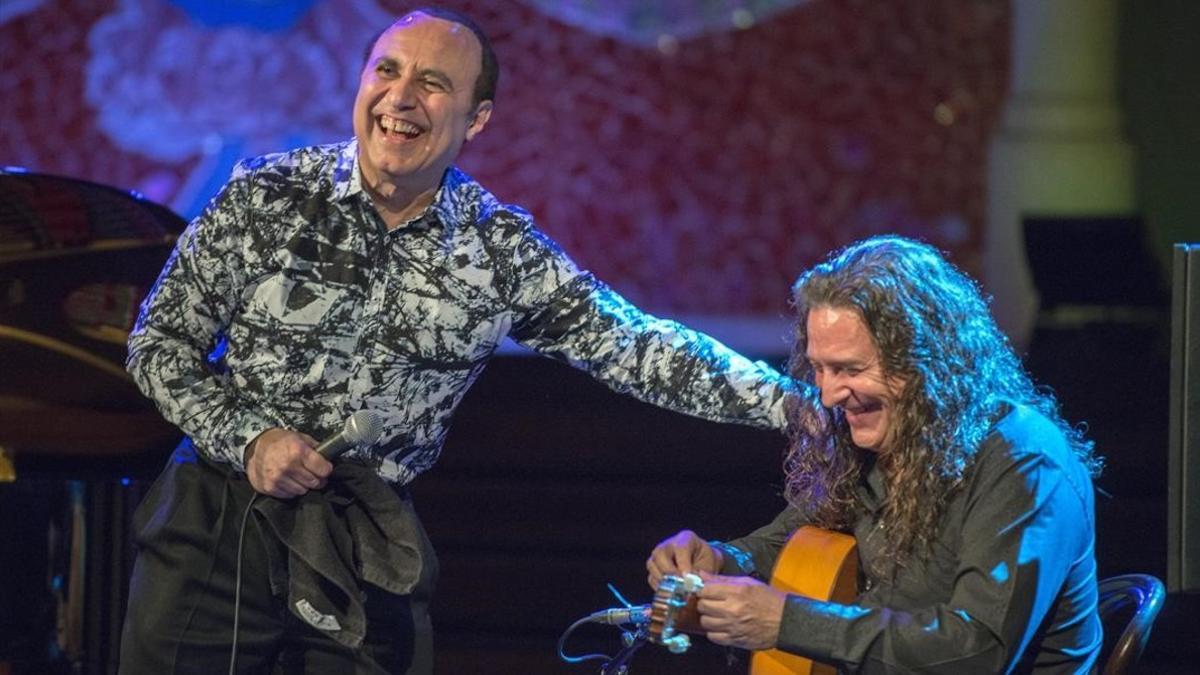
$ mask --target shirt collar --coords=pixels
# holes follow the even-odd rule
[[[869,511],[876,512],[881,508],[886,498],[887,490],[886,478],[877,457],[868,457],[869,466],[865,467],[865,474],[857,487],[857,491],[861,502]]]
[[[358,194],[363,193],[360,174],[357,168],[357,140],[353,139],[343,144],[338,153],[334,163],[332,181],[333,186],[332,197],[333,201],[339,201]]]
[[[468,222],[474,215],[473,210],[476,206],[476,200],[470,197],[477,191],[477,183],[456,167],[451,166],[446,171],[430,205],[422,214],[407,223],[404,227],[440,225],[450,229],[460,222]],[[358,195],[370,202],[362,184],[361,173],[358,166],[358,152],[357,139],[352,139],[343,145],[334,164],[333,177],[333,199],[338,201]]]

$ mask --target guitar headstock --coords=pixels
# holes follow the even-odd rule
[[[682,576],[668,575],[661,580],[656,591],[651,605],[650,622],[647,631],[650,642],[664,646],[673,653],[682,653],[690,647],[690,639],[685,633],[698,633],[702,632],[699,622],[698,601],[696,594],[704,585],[700,577],[694,574],[686,574]]]

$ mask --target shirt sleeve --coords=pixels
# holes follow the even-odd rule
[[[669,320],[660,319],[643,312],[593,276],[580,270],[551,240],[531,228],[525,234],[514,265],[519,280],[514,291],[515,316],[511,336],[521,344],[587,372],[616,391],[668,409],[719,422],[732,422],[777,429],[785,428],[784,400],[798,385],[763,362],[749,360],[714,339]]]
[[[153,400],[164,417],[193,439],[197,448],[208,457],[243,470],[243,450],[261,432],[280,423],[243,401],[227,378],[209,363],[209,356],[217,347],[237,305],[246,279],[245,264],[252,243],[245,233],[249,230],[247,180],[241,167],[177,241],[176,246],[145,301],[129,339],[127,369],[142,392]]]
[[[1064,479],[1063,470],[1038,453],[1029,453],[1009,461],[987,463],[969,493],[955,582],[948,601],[906,611],[890,608],[869,592],[852,605],[823,602],[797,596],[787,597],[778,645],[781,650],[824,661],[838,663],[857,672],[1011,672],[1052,609],[1071,567],[1083,556],[1091,556],[1090,520],[1079,494]]]
[[[726,542],[711,542],[721,550],[724,555],[722,574],[752,576],[764,581],[769,581],[778,556],[792,534],[806,522],[798,510],[788,506],[768,524],[742,537]]]

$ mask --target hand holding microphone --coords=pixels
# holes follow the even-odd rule
[[[323,456],[331,462],[348,449],[360,445],[369,445],[377,440],[382,430],[382,421],[373,411],[361,410],[351,415],[346,421],[342,431],[328,438],[315,448],[316,452]]]
[[[284,499],[302,495],[310,490],[322,488],[333,469],[330,462],[350,448],[375,442],[382,431],[382,421],[372,411],[358,411],[348,418],[342,431],[319,443],[309,435],[285,429],[275,428],[263,432],[248,446],[244,463],[247,476],[252,486],[257,492]]]

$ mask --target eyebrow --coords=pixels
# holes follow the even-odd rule
[[[871,360],[866,360],[855,358],[835,360],[823,361],[816,359],[806,353],[806,359],[810,365],[817,366],[831,366],[843,368],[851,368],[864,369],[869,366]]]
[[[454,84],[451,78],[442,71],[434,69],[425,69],[417,73],[423,77],[431,77],[440,81],[449,89],[454,89]]]
[[[454,82],[445,72],[437,69],[429,68],[418,71],[417,75],[420,77],[431,77],[438,80],[452,90],[454,89]],[[384,63],[399,67],[400,64],[399,60],[391,56],[381,55],[371,63],[373,69]]]

